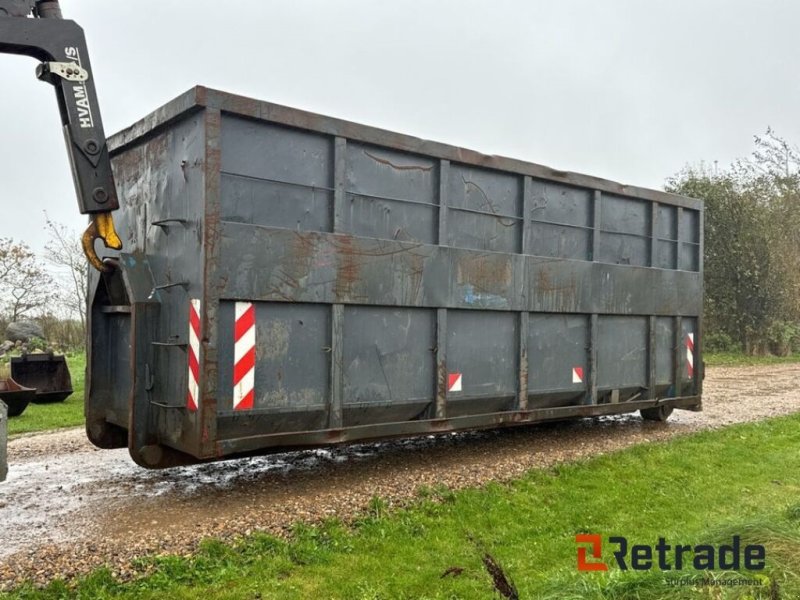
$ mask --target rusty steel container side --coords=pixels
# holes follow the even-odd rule
[[[701,409],[703,206],[696,200],[467,150],[208,89],[196,87],[109,140],[122,207],[116,217],[125,252],[108,254],[113,270],[92,279],[86,412],[88,437],[101,448],[128,446],[133,458],[145,467],[160,467],[296,447],[668,407]]]

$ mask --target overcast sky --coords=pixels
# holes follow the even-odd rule
[[[202,0],[61,0],[64,13],[86,29],[107,134],[119,131],[196,83],[440,141],[639,185],[662,188],[666,178],[688,163],[719,161],[721,166],[751,152],[752,137],[770,126],[789,140],[800,142],[800,78],[798,74],[800,1],[676,0],[661,2],[636,0],[522,1],[239,0],[235,2]],[[22,239],[39,251],[45,242],[44,213],[80,231],[85,219],[78,214],[53,92],[34,77],[34,59],[0,55],[0,235]]]

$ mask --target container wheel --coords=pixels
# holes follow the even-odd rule
[[[641,417],[645,420],[652,421],[665,422],[669,418],[673,411],[673,407],[662,404],[653,408],[641,409],[640,411]]]

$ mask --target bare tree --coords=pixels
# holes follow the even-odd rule
[[[46,215],[46,226],[50,235],[50,239],[45,247],[47,260],[60,270],[59,278],[68,292],[63,298],[64,305],[72,318],[78,319],[84,332],[86,327],[87,285],[87,263],[80,242],[80,236],[74,231],[59,223],[52,221]]]
[[[15,243],[13,239],[7,238],[0,238],[0,297],[5,305],[8,318],[12,321],[16,321],[47,305],[52,296],[52,280],[45,270],[40,267],[35,254],[23,243]]]

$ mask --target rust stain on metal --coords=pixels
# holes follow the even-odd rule
[[[358,256],[362,253],[353,247],[353,236],[344,235],[338,239],[337,248],[337,258],[338,265],[334,290],[335,295],[339,300],[352,297],[354,285],[359,281],[360,269],[361,265]]]
[[[536,285],[537,291],[546,292],[556,292],[574,294],[576,286],[576,282],[574,276],[571,276],[569,283],[554,283],[551,278],[549,271],[543,269],[538,271],[536,278]]]
[[[519,390],[518,407],[521,411],[527,409],[528,401],[528,381],[529,375],[528,358],[528,354],[527,350],[521,350],[519,358]]]
[[[507,289],[511,284],[513,276],[512,264],[506,255],[480,255],[475,257],[466,257],[459,259],[457,267],[457,284],[472,284],[476,289],[486,291],[495,291],[499,289]]]
[[[274,275],[274,281],[271,287],[271,295],[275,296],[287,301],[294,301],[301,293],[317,261],[320,237],[312,233],[295,232],[286,254],[287,259]]]
[[[292,287],[298,287],[301,281],[308,277],[311,271],[318,251],[318,246],[319,238],[312,234],[302,234],[298,233],[294,237],[292,241],[290,252],[291,259],[289,263],[289,272],[284,273],[287,276],[286,283]]]
[[[436,418],[444,418],[446,409],[447,379],[447,369],[445,360],[441,360],[437,362],[436,385]]]
[[[434,432],[439,432],[451,430],[451,426],[449,420],[443,418],[430,421],[429,431]]]
[[[230,102],[232,111],[247,115],[256,116],[260,116],[260,107],[258,102],[241,96],[232,96]]]

